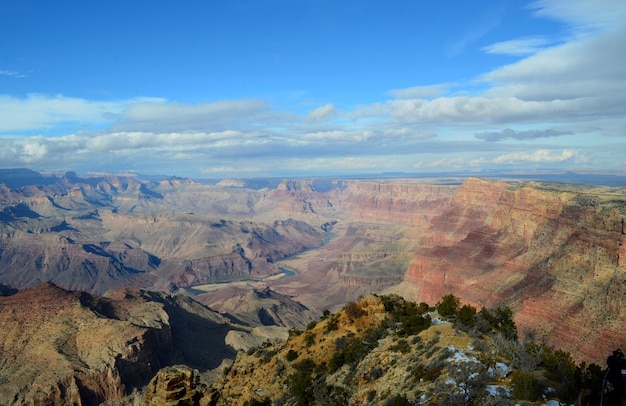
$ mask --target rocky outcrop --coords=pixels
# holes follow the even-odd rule
[[[232,358],[235,352],[224,344],[227,333],[235,327],[226,319],[189,298],[175,297],[142,291],[115,291],[104,297],[94,296],[87,293],[66,291],[50,283],[45,283],[34,288],[21,290],[16,294],[0,298],[0,405],[41,404],[60,405],[65,404],[92,405],[124,397],[134,389],[144,387],[161,367],[181,362],[204,369],[215,368],[226,358]]]
[[[253,326],[270,326],[291,327],[304,329],[309,322],[318,318],[319,314],[290,297],[279,293],[267,287],[250,289],[246,287],[238,288],[234,286],[227,289],[220,290],[218,294],[198,294],[195,299],[215,310],[229,315],[243,324]]]
[[[216,404],[218,395],[217,392],[200,383],[200,378],[198,372],[184,365],[177,365],[164,368],[159,371],[150,382],[146,390],[145,397],[145,406],[167,406],[171,405],[192,406],[207,406]]]

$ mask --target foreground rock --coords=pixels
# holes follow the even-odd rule
[[[177,365],[161,369],[157,374],[150,382],[146,391],[145,398],[145,404],[148,406],[166,406],[173,405],[198,406],[207,406],[216,404],[217,398],[217,393],[201,383],[197,372],[185,365]]]
[[[0,405],[42,404],[59,405],[63,404],[96,405],[108,400],[120,399],[147,384],[160,368],[177,363],[185,363],[201,370],[216,368],[226,358],[234,358],[234,350],[224,344],[225,337],[230,330],[239,328],[223,317],[189,298],[142,291],[116,291],[105,297],[94,296],[83,292],[69,292],[50,283],[46,283],[34,288],[21,290],[16,294],[0,298]]]

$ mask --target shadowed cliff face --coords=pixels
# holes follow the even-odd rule
[[[138,291],[113,291],[109,297],[101,297],[79,292],[70,292],[47,283],[31,289],[22,290],[11,296],[0,298],[0,405],[20,405],[33,401],[37,404],[72,404],[95,405],[111,399],[119,399],[137,387],[145,386],[159,369],[167,365],[183,362],[201,369],[214,368],[225,358],[234,356],[234,351],[223,343],[227,332],[234,328],[226,319],[188,298]]]

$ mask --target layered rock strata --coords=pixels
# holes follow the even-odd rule
[[[625,242],[620,223],[626,215],[622,200],[595,194],[537,185],[515,185],[471,179],[460,188],[443,214],[434,219],[424,237],[426,245],[415,252],[403,281],[419,290],[412,295],[415,299],[431,302],[450,292],[473,305],[492,307],[502,303],[510,305],[515,311],[520,330],[533,330],[547,339],[550,344],[558,345],[584,360],[602,360],[611,346],[623,346],[623,325],[626,320],[626,269],[620,257]]]

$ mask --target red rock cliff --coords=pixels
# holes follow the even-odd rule
[[[434,303],[450,292],[465,302],[479,306],[492,306],[503,302],[515,310],[519,331],[532,329],[547,337],[549,342],[572,352],[577,359],[597,361],[602,359],[612,346],[624,345],[623,327],[626,316],[626,269],[620,257],[624,241],[620,226],[623,213],[608,200],[591,204],[579,193],[529,185],[514,185],[470,179],[459,188],[447,209],[438,217],[434,218],[424,237],[426,244],[415,252],[404,281],[419,288],[415,300]]]

